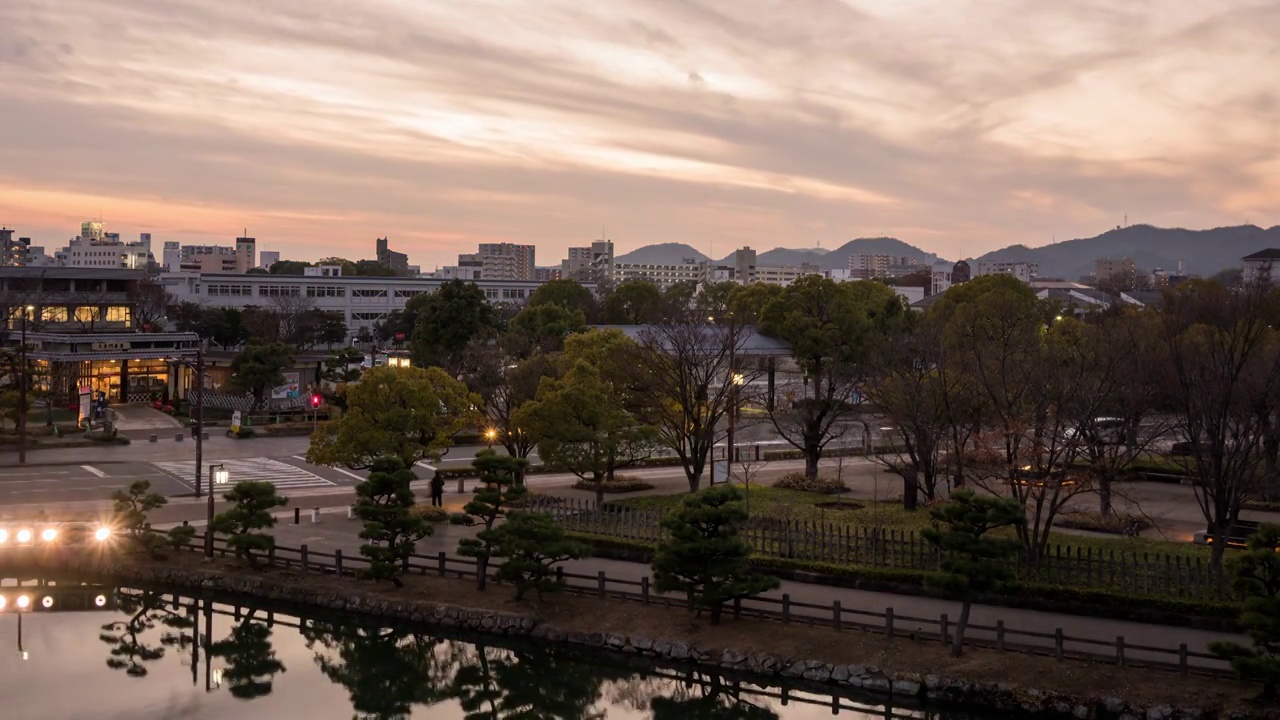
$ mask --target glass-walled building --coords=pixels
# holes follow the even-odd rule
[[[168,400],[184,395],[188,382],[186,361],[195,357],[200,338],[195,333],[143,332],[157,329],[164,310],[163,294],[150,284],[144,271],[108,269],[35,267],[29,268],[0,268],[0,346],[15,349],[25,344],[32,385],[39,390],[53,389],[55,404],[73,404],[83,387],[103,393],[113,402]]]

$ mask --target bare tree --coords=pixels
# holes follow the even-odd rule
[[[685,471],[690,493],[698,490],[710,455],[721,433],[720,425],[741,401],[741,388],[759,376],[759,371],[746,366],[743,350],[753,332],[751,328],[729,323],[716,325],[687,320],[673,320],[651,326],[641,333],[635,397],[639,400],[643,418],[656,428],[660,443],[675,452]]]
[[[297,295],[279,295],[271,298],[271,309],[274,313],[279,324],[278,336],[281,341],[291,344],[300,349],[309,349],[316,344],[320,329],[319,324],[322,319],[315,311],[314,299],[299,294]]]
[[[133,327],[143,332],[160,332],[165,330],[168,309],[174,303],[174,297],[159,284],[149,279],[130,284],[127,294],[131,312]]]
[[[466,380],[468,387],[482,398],[482,410],[497,439],[511,456],[526,460],[536,447],[539,438],[532,428],[526,428],[516,422],[516,412],[524,404],[535,399],[541,378],[556,375],[557,367],[549,356],[537,354],[515,364],[498,344],[477,341],[469,348],[467,366],[472,369]],[[523,483],[523,467],[517,474],[517,484]]]
[[[970,475],[978,486],[994,494],[1014,497],[1026,511],[1028,522],[1017,530],[1028,559],[1036,561],[1044,554],[1056,517],[1074,498],[1090,490],[1089,477],[1072,471],[1079,447],[1070,439],[1083,420],[1095,418],[1101,395],[1090,383],[1089,368],[1094,360],[1081,323],[1067,318],[1046,330],[1034,295],[997,289],[958,310],[952,318],[956,344],[963,350],[962,358],[983,395],[991,428],[979,436],[971,452]]]
[[[1242,504],[1259,494],[1267,479],[1265,443],[1280,386],[1280,339],[1272,326],[1278,314],[1277,294],[1269,284],[1257,282],[1231,289],[1211,281],[1188,282],[1165,295],[1163,339],[1168,351],[1168,377],[1182,421],[1182,432],[1190,450],[1189,472],[1196,480],[1194,487],[1212,545],[1211,565],[1221,568],[1227,531],[1238,519]]]

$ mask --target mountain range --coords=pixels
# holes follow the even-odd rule
[[[1039,276],[1074,280],[1093,272],[1095,259],[1130,257],[1141,272],[1161,268],[1174,273],[1181,262],[1185,273],[1206,276],[1240,266],[1241,257],[1266,248],[1280,248],[1280,225],[1268,229],[1247,225],[1200,230],[1135,225],[1113,229],[1093,237],[1073,239],[1039,247],[1014,245],[968,259],[971,265],[986,261],[1021,261],[1039,264]],[[934,255],[895,238],[882,237],[851,240],[835,250],[777,248],[757,254],[757,266],[813,264],[825,270],[846,268],[850,255],[865,253],[915,257],[921,262],[929,262]],[[615,262],[654,264],[679,264],[687,257],[706,262],[708,256],[681,242],[645,246],[616,257]],[[731,254],[715,263],[730,264],[733,258]]]

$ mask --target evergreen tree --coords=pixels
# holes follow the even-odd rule
[[[150,481],[141,480],[131,483],[126,491],[117,491],[112,494],[113,506],[113,527],[153,557],[157,558],[161,557],[161,551],[166,548],[180,548],[186,546],[194,536],[195,530],[192,526],[179,526],[171,529],[165,537],[147,529],[147,513],[167,505],[167,498],[151,491]]]
[[[1280,553],[1276,549],[1280,544],[1280,524],[1264,524],[1249,537],[1247,552],[1236,558],[1234,588],[1245,596],[1242,621],[1253,643],[1252,649],[1230,641],[1213,642],[1209,647],[1214,653],[1230,660],[1234,670],[1242,680],[1257,682],[1263,686],[1262,699],[1271,702],[1276,700],[1280,686]]]
[[[211,643],[207,650],[209,657],[221,657],[227,663],[222,675],[228,684],[230,694],[238,699],[249,700],[271,694],[273,687],[272,676],[286,671],[285,666],[277,658],[270,639],[272,631],[265,623],[253,621],[253,610],[231,630],[230,636],[225,639]]]
[[[236,484],[224,497],[232,506],[214,518],[211,531],[228,535],[227,544],[234,549],[237,558],[244,558],[256,569],[256,559],[253,553],[257,551],[268,551],[274,543],[273,535],[259,531],[273,527],[277,521],[271,514],[271,510],[287,504],[288,499],[277,494],[274,485],[268,482],[244,481]]]
[[[464,512],[450,517],[453,524],[484,527],[474,538],[462,538],[459,543],[459,554],[477,559],[477,589],[485,590],[487,568],[496,536],[494,526],[498,519],[505,517],[507,509],[525,496],[528,490],[515,482],[527,464],[525,460],[505,455],[498,455],[490,450],[479,452],[472,463],[480,482],[471,501],[464,506]]]
[[[665,518],[661,523],[670,535],[658,545],[653,562],[655,587],[659,592],[678,591],[686,593],[691,608],[710,610],[712,624],[719,624],[724,603],[748,597],[779,587],[779,579],[752,571],[749,566],[750,546],[739,534],[748,517],[743,507],[740,491],[731,486],[720,486],[686,497],[678,510]]]
[[[191,628],[195,620],[178,614],[171,609],[159,591],[144,591],[139,594],[124,592],[117,595],[117,609],[129,616],[127,620],[110,622],[101,626],[100,640],[111,646],[110,656],[106,661],[108,668],[124,670],[127,675],[133,677],[145,677],[149,672],[144,663],[162,658],[169,647],[185,647],[187,643],[184,634],[166,631],[161,634],[158,646],[145,637],[160,623],[163,628],[180,631]]]
[[[561,589],[562,581],[558,581],[553,567],[564,560],[585,558],[590,552],[590,546],[569,538],[560,524],[550,516],[538,513],[514,512],[507,518],[506,522],[491,534],[493,557],[506,558],[495,573],[500,580],[516,587],[515,600],[521,600],[529,589],[535,590],[541,599],[544,592],[554,592]]]
[[[414,473],[396,456],[388,456],[374,462],[371,475],[356,487],[357,498],[354,513],[365,525],[359,536],[366,541],[359,550],[369,561],[369,567],[363,575],[374,580],[389,580],[397,587],[404,586],[398,575],[404,561],[414,552],[417,541],[431,534],[432,529],[424,518],[412,512],[415,496],[409,484],[414,480]]]
[[[930,510],[935,526],[923,530],[923,537],[942,552],[941,573],[926,577],[926,585],[941,592],[951,599],[961,601],[962,607],[952,642],[952,655],[958,657],[962,654],[964,633],[968,623],[973,599],[979,594],[993,591],[1015,578],[1015,560],[1022,547],[1020,541],[988,536],[989,531],[1004,527],[1018,527],[1026,522],[1023,510],[1014,499],[989,495],[977,495],[971,490],[958,490],[953,493],[948,503]]]
[[[409,718],[415,704],[432,705],[448,698],[460,661],[459,647],[432,637],[400,630],[339,624],[309,623],[303,634],[310,649],[318,642],[331,652],[315,654],[315,661],[325,676],[349,690],[351,707],[362,717],[383,720],[400,720]]]

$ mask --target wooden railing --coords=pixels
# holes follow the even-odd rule
[[[998,620],[994,626],[971,624],[965,630],[964,645],[1053,657],[1058,660],[1105,661],[1121,667],[1145,667],[1182,673],[1223,677],[1233,676],[1228,663],[1215,655],[1189,650],[1185,642],[1174,648],[1129,643],[1123,635],[1111,640],[1070,637],[1059,627],[1050,632],[1015,629]],[[897,615],[891,607],[882,613],[844,607],[838,599],[827,605],[793,601],[787,592],[778,597],[756,597],[738,600],[725,610],[727,615],[830,628],[836,631],[856,631],[949,644],[955,625],[946,613],[934,618]],[[668,607],[689,608],[685,597],[656,592],[648,574],[637,580],[609,577],[603,570],[593,575],[571,573],[558,566],[555,573],[567,592]],[[340,548],[328,553],[312,550],[304,543],[298,548],[275,545],[257,556],[267,565],[298,570],[301,574],[318,573],[354,577],[370,566],[366,557],[345,555]],[[403,559],[402,572],[407,575],[431,575],[463,579],[476,577],[476,561],[441,552],[435,555],[412,555]],[[216,556],[235,555],[224,538],[215,536],[213,546]],[[204,536],[196,534],[188,549],[203,552]],[[489,572],[487,577],[498,583],[495,573]]]
[[[1222,573],[1211,569],[1205,560],[1170,553],[1105,550],[1052,543],[1038,562],[1019,561],[1016,576],[1022,582],[1106,590],[1138,596],[1156,596],[1187,600],[1227,601],[1237,599]],[[757,555],[804,561],[934,572],[939,567],[940,553],[915,530],[853,526],[755,512],[741,534]],[[552,515],[569,531],[655,545],[667,536],[661,525],[665,512],[606,504],[602,507],[590,500],[537,497],[522,509]]]

